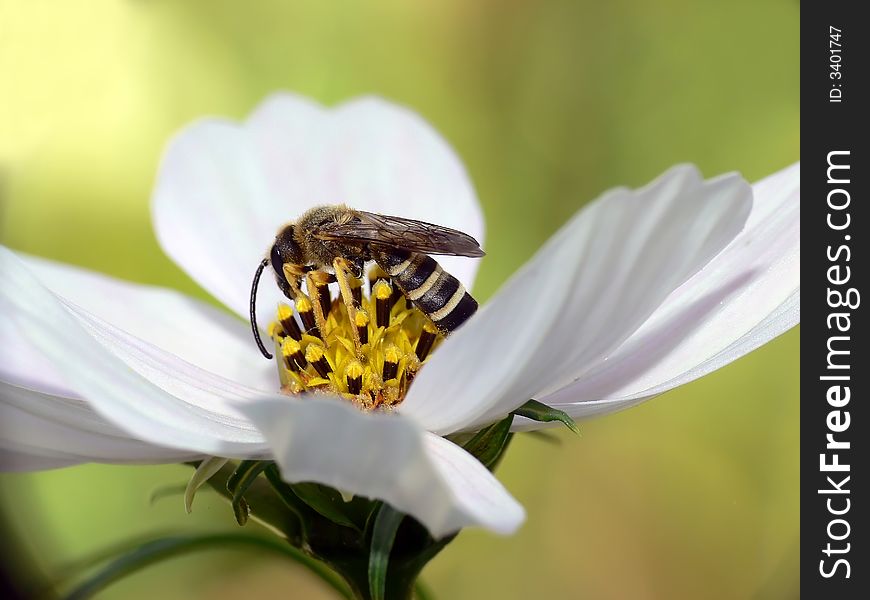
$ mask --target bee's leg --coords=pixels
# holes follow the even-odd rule
[[[345,259],[341,257],[336,257],[333,261],[333,266],[342,298],[347,310],[351,325],[351,329],[357,354],[361,356],[361,343],[356,325],[358,308],[350,284],[349,278],[356,269]]]
[[[304,268],[299,265],[291,263],[286,263],[282,265],[282,269],[284,276],[292,291],[294,298],[302,294],[299,283],[305,272]]]
[[[326,332],[325,328],[326,318],[323,307],[317,293],[319,286],[327,285],[331,276],[327,273],[317,270],[312,270],[305,275],[308,294],[314,312],[316,324],[320,333],[320,337],[325,340]]]

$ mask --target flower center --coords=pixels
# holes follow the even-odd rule
[[[362,282],[352,277],[349,281],[353,302],[350,307],[340,296],[333,299],[328,285],[323,279],[308,286],[308,294],[300,294],[295,301],[295,310],[286,304],[279,304],[275,321],[269,325],[269,334],[275,344],[281,391],[286,394],[327,393],[344,397],[365,410],[388,409],[401,402],[415,376],[442,337],[429,319],[393,286],[383,271],[376,269],[369,274],[369,293],[364,295]]]

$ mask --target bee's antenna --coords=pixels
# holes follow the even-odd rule
[[[273,357],[266,349],[262,341],[256,319],[256,297],[259,281],[263,271],[269,264],[269,259],[263,259],[256,270],[252,284],[250,299],[250,320],[254,337],[259,348],[264,357],[271,360]]]

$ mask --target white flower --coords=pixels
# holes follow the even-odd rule
[[[533,397],[581,418],[625,408],[717,369],[782,333],[799,321],[799,165],[794,165],[751,187],[734,174],[704,182],[692,166],[675,167],[644,188],[611,190],[573,217],[466,325],[442,344],[418,375],[404,402],[392,413],[366,413],[337,398],[301,399],[280,394],[273,364],[260,357],[245,321],[251,274],[280,226],[314,204],[343,202],[360,209],[415,218],[457,228],[483,240],[483,219],[468,177],[448,145],[416,114],[375,98],[359,99],[329,110],[297,96],[272,96],[242,125],[210,118],[192,124],[173,139],[162,164],[153,202],[154,227],[164,250],[192,277],[238,316],[233,316],[170,290],[129,283],[0,248],[0,390],[2,468],[26,470],[88,462],[137,463],[174,462],[201,456],[273,457],[287,481],[316,481],[361,495],[382,499],[418,518],[436,537],[473,524],[510,534],[523,522],[524,510],[485,468],[461,448],[440,436],[494,422]],[[446,257],[441,263],[470,287],[478,261]],[[264,281],[260,306],[273,311],[279,292]],[[518,419],[515,427],[528,428],[539,424]]]

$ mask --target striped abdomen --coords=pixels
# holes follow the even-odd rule
[[[436,327],[445,335],[451,333],[475,313],[479,304],[465,289],[459,280],[447,272],[433,259],[427,255],[395,248],[384,248],[372,250],[372,257],[412,303],[431,319]]]

